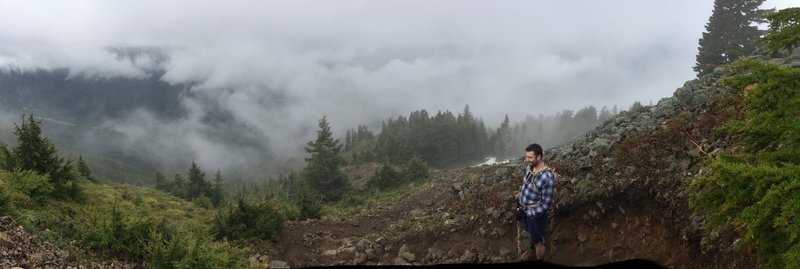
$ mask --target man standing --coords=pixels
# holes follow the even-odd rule
[[[525,148],[525,162],[528,163],[523,178],[522,186],[517,196],[520,205],[526,216],[521,221],[524,228],[529,234],[530,242],[530,248],[523,253],[521,259],[528,260],[535,258],[539,260],[543,259],[546,252],[545,239],[545,235],[548,217],[548,211],[552,208],[555,188],[555,176],[551,169],[543,162],[543,152],[542,147],[538,144],[531,144]]]

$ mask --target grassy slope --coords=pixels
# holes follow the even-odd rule
[[[85,250],[81,250],[81,240],[91,228],[102,220],[108,219],[115,206],[126,218],[154,218],[157,223],[163,220],[172,225],[178,230],[190,231],[207,230],[209,221],[214,215],[212,210],[202,208],[163,192],[149,188],[139,187],[122,184],[84,182],[83,186],[87,198],[85,202],[81,203],[53,200],[49,200],[38,203],[32,200],[26,195],[12,190],[10,184],[10,176],[8,172],[0,170],[0,187],[11,193],[13,207],[12,214],[21,225],[41,238],[51,242],[62,248],[75,252],[79,259],[91,254]]]

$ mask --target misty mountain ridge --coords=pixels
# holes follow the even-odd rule
[[[249,114],[236,111],[237,103],[230,103],[247,96],[240,93],[257,90],[259,85],[244,85],[245,89],[217,89],[218,95],[208,95],[209,88],[199,87],[203,82],[178,83],[174,84],[165,79],[164,65],[169,63],[169,53],[180,49],[153,47],[107,47],[106,51],[116,59],[140,67],[144,76],[138,77],[113,76],[107,77],[72,71],[67,68],[29,70],[9,67],[0,70],[0,119],[0,140],[10,142],[10,130],[14,122],[18,122],[21,114],[30,113],[43,120],[44,131],[70,156],[84,155],[92,166],[99,163],[127,169],[105,169],[99,166],[95,167],[99,175],[114,179],[113,171],[139,171],[121,177],[121,181],[144,183],[151,179],[154,169],[169,173],[183,171],[192,160],[211,170],[223,169],[232,174],[253,180],[264,179],[302,167],[302,145],[313,136],[315,122],[299,122],[290,128],[283,128],[289,123],[286,119],[280,120],[285,108],[294,102],[279,91],[266,90],[256,98],[248,98],[244,106],[257,105]],[[513,124],[510,135],[515,148],[536,136],[545,146],[555,146],[569,138],[596,126],[609,116],[591,107],[575,113],[565,110],[553,116],[530,116],[522,122]],[[556,126],[561,118],[583,117],[583,123],[576,125]],[[381,130],[381,119],[362,123],[370,130]],[[567,137],[562,134],[544,133],[560,127],[572,129]],[[470,159],[460,165],[474,164]],[[344,140],[343,131],[336,136]],[[477,156],[476,161],[487,156]],[[527,133],[526,128],[536,129]],[[497,156],[504,159],[513,156]],[[347,126],[334,127],[341,130]],[[496,132],[490,128],[487,132]]]

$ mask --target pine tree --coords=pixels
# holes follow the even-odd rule
[[[353,140],[353,136],[351,135],[352,131],[351,130],[347,130],[346,132],[345,145],[344,150],[347,151],[351,149],[352,148]]]
[[[758,18],[767,11],[758,9],[765,0],[715,0],[713,12],[706,26],[706,30],[699,41],[699,50],[696,60],[694,71],[698,72],[698,77],[711,73],[715,67],[733,62],[737,58],[751,54],[755,49],[756,43],[762,32],[752,23],[764,21]]]
[[[96,182],[96,180],[92,175],[90,168],[88,166],[82,158],[82,156],[79,156],[79,159],[77,165],[77,169],[80,175],[84,178],[90,181],[95,182]]]
[[[210,198],[214,207],[218,207],[221,203],[224,198],[224,191],[222,185],[222,179],[220,171],[218,170],[215,174],[213,178],[213,184],[211,192]]]
[[[770,24],[769,30],[762,40],[767,48],[771,50],[775,53],[782,49],[791,50],[799,45],[800,45],[800,7],[794,7],[781,10],[777,12],[767,15],[766,18]]]
[[[6,170],[8,171],[12,171],[16,165],[14,161],[13,156],[9,150],[8,152],[8,149],[6,145],[1,142],[0,143],[0,169]]]
[[[500,126],[497,130],[497,134],[496,147],[497,158],[505,158],[511,155],[511,132],[510,121],[508,115],[506,114],[504,119]]]
[[[46,137],[42,136],[40,125],[41,121],[34,120],[32,115],[23,116],[23,121],[21,125],[15,125],[14,132],[17,137],[18,143],[11,154],[15,169],[33,171],[37,173],[49,176],[51,183],[55,191],[52,193],[59,198],[67,198],[74,190],[79,189],[76,181],[73,187],[70,183],[77,179],[74,177],[72,161],[59,157],[55,145],[50,142]]]
[[[176,173],[174,179],[171,193],[176,196],[182,198],[186,198],[188,197],[188,193],[186,189],[187,185],[186,180],[180,173]]]
[[[189,199],[193,199],[207,194],[209,189],[208,183],[205,179],[205,173],[201,171],[198,165],[193,161],[189,169],[187,174],[188,178],[187,193]]]
[[[339,154],[341,147],[338,140],[333,139],[333,135],[325,115],[319,121],[319,128],[316,139],[308,142],[305,149],[309,156],[306,160],[307,164],[304,170],[304,176],[310,187],[322,197],[326,201],[337,201],[342,198],[343,194],[351,188],[349,180],[344,173],[340,172],[340,167],[344,165],[345,161]]]

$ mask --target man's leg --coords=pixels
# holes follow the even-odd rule
[[[529,242],[529,247],[526,251],[521,254],[521,260],[525,261],[534,259],[536,257],[535,253],[534,224],[534,219],[530,218],[525,218],[522,220],[523,228],[528,232]]]
[[[546,213],[530,220],[532,224],[530,235],[531,235],[531,242],[532,246],[531,249],[535,249],[535,253],[538,259],[543,259],[546,253],[545,239],[545,235],[547,224],[547,215]]]

